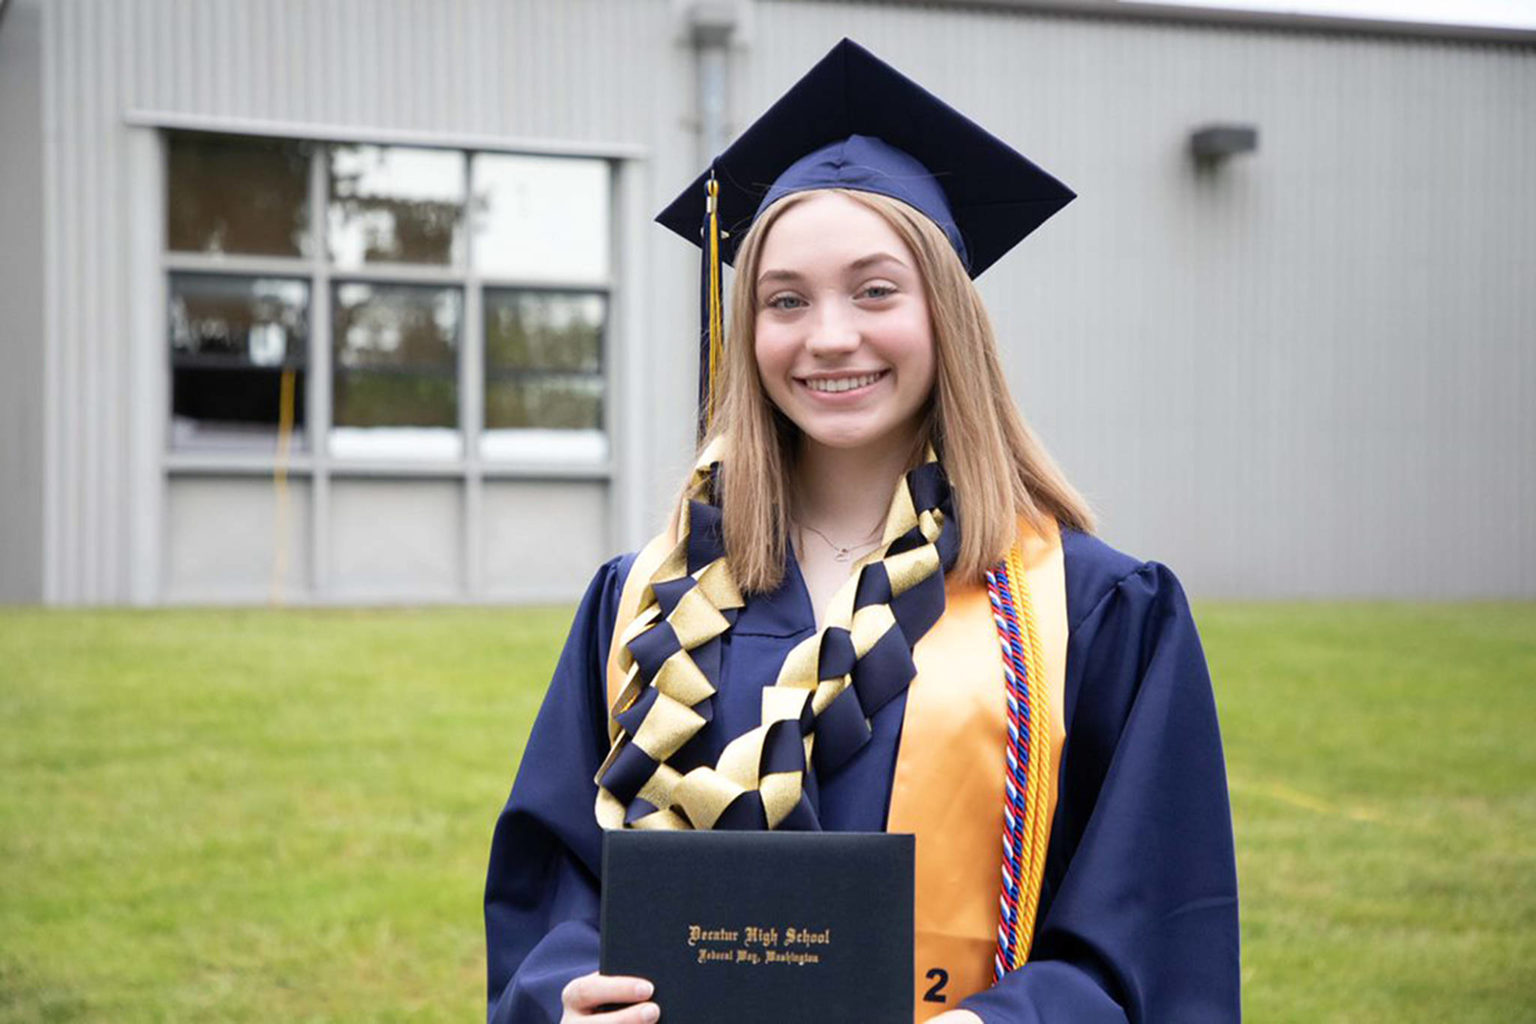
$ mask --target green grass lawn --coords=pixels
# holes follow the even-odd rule
[[[241,1021],[478,1020],[483,1012],[480,895],[489,837],[569,617],[568,608],[366,611],[0,611],[0,1021]],[[1536,1022],[1536,606],[1207,605],[1197,609],[1217,680],[1236,812],[1242,888],[1246,1019],[1258,1022]]]

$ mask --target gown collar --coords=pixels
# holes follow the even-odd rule
[[[740,611],[731,632],[736,635],[747,635],[777,637],[792,637],[814,633],[815,621],[809,593],[793,550],[787,556],[784,576],[778,589],[766,594],[753,594]]]

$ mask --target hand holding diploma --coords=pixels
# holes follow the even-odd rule
[[[608,976],[593,972],[575,979],[562,990],[562,1024],[651,1024],[659,1019],[659,1008],[655,1003],[645,1002],[654,993],[650,981],[628,976]]]

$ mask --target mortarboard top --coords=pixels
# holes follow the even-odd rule
[[[840,187],[889,195],[922,211],[945,231],[974,279],[1076,195],[1017,151],[854,42],[845,38],[785,93],[657,217],[657,221],[696,245],[706,243],[699,227],[705,218],[706,187],[712,173],[719,184],[720,259],[731,264],[742,235],[765,206],[784,195],[816,188]]]

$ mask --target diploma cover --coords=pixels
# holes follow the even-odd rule
[[[609,830],[604,835],[600,967],[602,973],[648,977],[666,1024],[844,1024],[851,1021],[903,1022],[913,1020],[913,836],[872,833]]]

